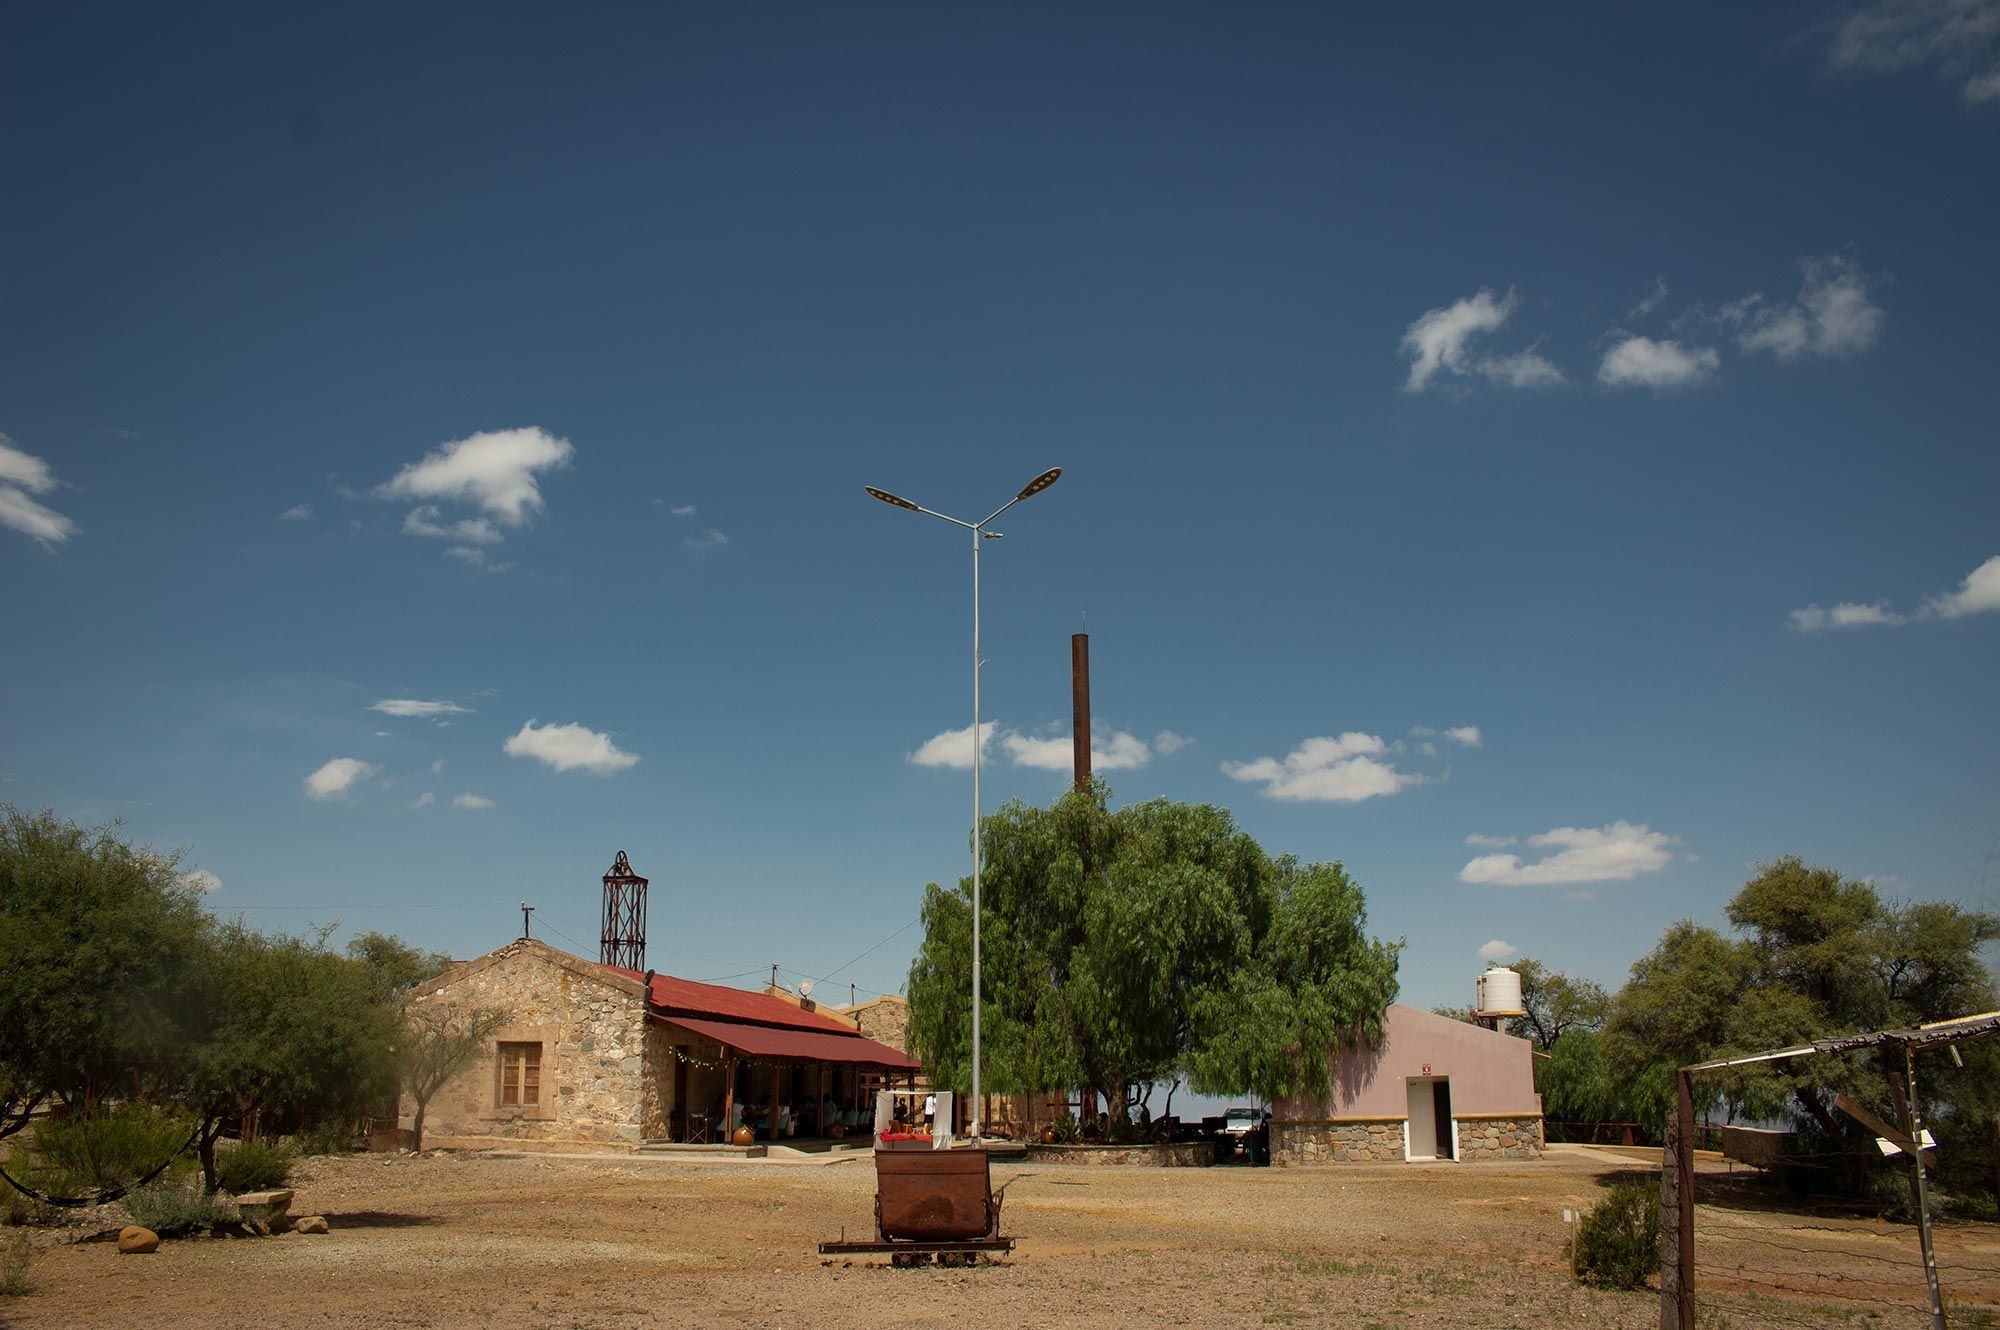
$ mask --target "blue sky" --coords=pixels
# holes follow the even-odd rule
[[[1007,517],[985,561],[987,800],[1053,798],[1066,775],[1029,764],[1066,733],[1068,637],[1087,613],[1114,795],[1222,802],[1271,850],[1343,860],[1367,889],[1375,931],[1405,938],[1405,999],[1463,1002],[1489,942],[1613,983],[1674,917],[1714,919],[1755,861],[1794,851],[1911,895],[1992,903],[2000,807],[1993,686],[2000,650],[1992,311],[2000,301],[2000,9],[1988,0],[1896,4],[1456,10],[1349,18],[1320,6],[423,8],[10,6],[0,23],[0,563],[13,629],[0,640],[0,799],[125,827],[213,876],[213,906],[268,926],[382,928],[465,956],[512,938],[525,897],[556,941],[592,948],[600,875],[620,848],[652,879],[652,963],[700,979],[780,966],[869,993],[901,985],[923,883],[965,872],[970,773],[912,758],[970,754],[937,736],[969,724],[969,555],[950,528],[867,500],[864,483],[977,518],[1048,465],[1063,481]]]

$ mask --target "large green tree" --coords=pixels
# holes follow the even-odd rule
[[[0,1137],[19,1131],[35,1108],[53,1098],[77,1105],[131,1085],[134,1072],[145,1078],[164,1072],[198,1031],[200,1012],[189,981],[199,973],[211,946],[209,922],[175,858],[132,846],[116,836],[114,828],[85,829],[48,811],[33,814],[0,806]]]
[[[1736,937],[1685,920],[1670,927],[1656,948],[1633,966],[1630,979],[1614,1000],[1603,1038],[1607,1075],[1640,1091],[1642,1120],[1664,1119],[1675,1067],[1707,1059],[1986,1011],[1996,1005],[1992,977],[1980,956],[1982,946],[2000,936],[2000,918],[1945,902],[1900,902],[1884,898],[1876,887],[1790,855],[1763,866],[1726,907]],[[1745,1068],[1715,1077],[1711,1086],[1733,1111],[1755,1118],[1795,1113],[1830,1141],[1855,1143],[1861,1134],[1832,1107],[1835,1094],[1844,1092],[1891,1117],[1894,1102],[1882,1064],[1868,1057],[1825,1057]],[[1968,1114],[1994,1076],[1991,1045],[1966,1047],[1964,1069],[1944,1060],[1925,1073],[1943,1123]]]
[[[1532,1040],[1540,1051],[1550,1052],[1568,1030],[1593,1031],[1601,1029],[1609,1014],[1610,997],[1599,983],[1550,968],[1541,962],[1525,956],[1514,961],[1508,966],[1520,976],[1523,1008],[1527,1014],[1508,1023],[1508,1033]]]
[[[1133,1088],[1183,1075],[1199,1091],[1275,1095],[1325,1080],[1325,1049],[1350,1032],[1377,1034],[1382,1010],[1394,996],[1396,949],[1367,939],[1361,893],[1339,867],[1272,859],[1223,809],[1160,800],[1112,810],[1103,784],[1070,792],[1045,810],[1014,800],[986,820],[982,904],[984,1087],[1001,1092],[1076,1085],[1100,1095],[1116,1118],[1125,1114]],[[925,938],[910,972],[911,1041],[937,1083],[969,1089],[971,896],[968,878],[950,890],[931,883],[924,902]]]
[[[207,981],[208,1025],[203,1039],[186,1058],[183,1090],[205,1117],[199,1145],[205,1174],[214,1185],[213,1145],[225,1119],[238,1114],[273,1114],[303,1122],[357,1119],[395,1091],[403,1027],[397,1003],[378,999],[377,973],[367,964],[327,948],[324,933],[309,937],[258,933],[238,923],[222,927]]]

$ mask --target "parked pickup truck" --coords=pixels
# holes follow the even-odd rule
[[[1240,1162],[1256,1165],[1267,1164],[1269,1160],[1269,1113],[1266,1109],[1239,1107],[1227,1110],[1217,1133],[1218,1148],[1217,1152],[1218,1162]]]

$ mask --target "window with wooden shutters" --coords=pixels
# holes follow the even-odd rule
[[[530,1107],[538,1105],[541,1074],[542,1046],[541,1042],[503,1042],[499,1044],[500,1070],[498,1103],[502,1107]]]

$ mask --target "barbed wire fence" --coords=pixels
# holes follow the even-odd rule
[[[1661,1330],[1689,1330],[1758,1325],[1828,1327],[1979,1327],[2000,1330],[2000,1222],[1940,1217],[1931,1174],[1935,1153],[1907,1148],[1926,1138],[1916,1054],[2000,1036],[2000,1012],[1907,1030],[1880,1032],[1684,1067],[1678,1075],[1677,1111],[1669,1118],[1661,1181]],[[1831,1196],[1811,1184],[1814,1176],[1853,1175],[1872,1162],[1842,1149],[1817,1154],[1788,1151],[1740,1171],[1695,1171],[1696,1104],[1714,1095],[1714,1074],[1759,1063],[1830,1057],[1866,1050],[1885,1056],[1903,1074],[1890,1080],[1897,1107],[1892,1122],[1829,1090],[1826,1099],[1889,1145],[1889,1159],[1908,1173],[1907,1198]]]

